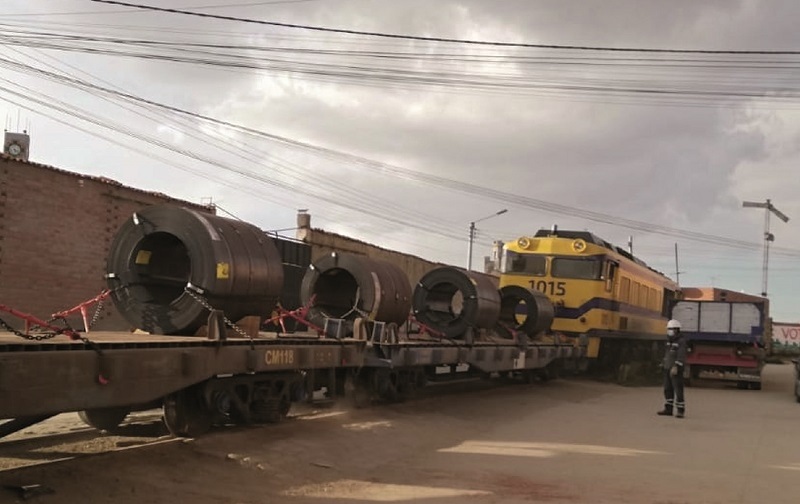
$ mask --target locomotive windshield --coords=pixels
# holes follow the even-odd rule
[[[584,279],[597,280],[601,279],[602,267],[602,261],[598,258],[575,258],[557,257],[552,260],[552,276],[559,278]]]
[[[541,255],[527,254],[522,254],[506,250],[501,259],[501,264],[500,268],[502,273],[507,274],[542,276],[546,275],[546,257]]]

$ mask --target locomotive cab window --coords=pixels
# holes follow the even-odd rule
[[[618,265],[616,262],[610,261],[606,261],[605,266],[606,269],[603,278],[605,281],[605,291],[612,292],[614,286],[614,282]]]
[[[596,280],[601,279],[603,264],[602,260],[595,258],[568,258],[561,257],[552,259],[552,276],[559,278],[583,279]]]
[[[541,255],[527,254],[521,254],[511,251],[505,251],[501,259],[501,273],[526,275],[543,276],[546,274],[546,257]]]

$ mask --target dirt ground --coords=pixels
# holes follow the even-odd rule
[[[743,391],[720,385],[687,389],[688,417],[682,420],[655,416],[662,403],[658,387],[630,388],[578,379],[564,379],[544,384],[500,386],[481,383],[428,392],[426,397],[403,404],[350,411],[334,409],[304,412],[276,426],[219,430],[197,440],[177,440],[166,437],[146,414],[137,420],[132,438],[94,437],[67,416],[57,418],[61,425],[46,427],[0,444],[0,467],[65,457],[69,460],[0,472],[0,485],[41,484],[54,492],[29,499],[38,503],[148,503],[239,504],[352,502],[477,503],[551,502],[556,503],[794,503],[798,500],[800,469],[800,407],[792,396],[792,368],[788,365],[767,366],[763,391]],[[0,502],[23,502],[13,490],[0,488]],[[32,444],[31,435],[62,431],[56,438]],[[109,448],[117,451],[69,459],[77,453],[102,452]]]

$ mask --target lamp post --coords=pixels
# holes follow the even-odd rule
[[[469,233],[468,261],[467,267],[468,271],[472,271],[472,261],[473,245],[475,233],[475,224],[493,217],[506,213],[509,209],[503,209],[490,215],[474,221],[470,222]]]
[[[789,218],[781,212],[772,204],[770,199],[767,199],[766,202],[759,202],[743,201],[743,207],[754,208],[765,208],[764,247],[762,269],[762,297],[767,297],[768,275],[768,262],[770,242],[774,241],[774,236],[770,231],[770,214],[774,213],[778,218],[784,222],[788,222]]]

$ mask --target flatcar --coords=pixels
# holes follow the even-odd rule
[[[110,247],[107,265],[108,296],[135,332],[85,332],[55,324],[0,303],[0,311],[25,320],[24,332],[0,319],[0,326],[9,332],[0,336],[0,438],[62,412],[78,411],[89,425],[106,430],[116,429],[129,412],[161,406],[166,427],[176,436],[199,436],[215,425],[275,423],[287,415],[293,402],[345,398],[357,406],[404,400],[429,381],[498,376],[529,381],[557,376],[561,361],[581,359],[585,349],[571,344],[536,341],[536,336],[551,323],[553,311],[547,298],[526,288],[499,289],[488,276],[445,266],[428,271],[413,288],[407,276],[398,266],[377,259],[334,251],[301,269],[294,267],[310,258],[296,247],[279,250],[273,240],[252,224],[167,205],[141,209],[122,225]],[[525,323],[516,323],[513,307],[523,300],[531,312]],[[298,332],[285,324],[289,320],[300,321]]]
[[[551,230],[540,230],[533,236],[525,236],[504,244],[500,259],[500,287],[515,285],[537,290],[547,295],[555,307],[555,317],[551,328],[554,334],[587,340],[587,357],[616,367],[623,363],[649,358],[645,354],[658,354],[658,341],[662,341],[670,303],[678,294],[678,285],[665,275],[651,268],[627,251],[585,231],[558,230],[556,226]]]

